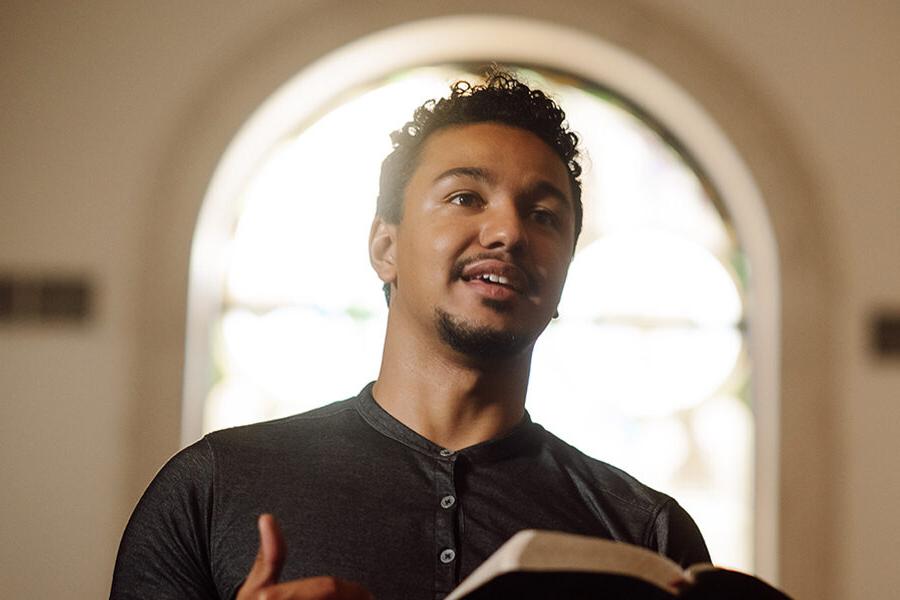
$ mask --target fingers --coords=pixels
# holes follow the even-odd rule
[[[260,549],[263,553],[267,567],[270,569],[270,579],[271,583],[276,583],[280,574],[286,554],[286,546],[279,525],[273,515],[269,514],[262,514],[258,520],[258,524],[260,535]]]
[[[259,539],[258,553],[248,576],[238,592],[235,600],[373,600],[372,595],[360,585],[328,576],[295,580],[277,584],[286,554],[286,546],[276,520],[271,514],[263,514],[258,519]]]
[[[237,596],[238,600],[254,597],[253,595],[264,587],[273,585],[277,583],[286,553],[285,544],[276,520],[271,514],[263,514],[258,518],[259,544],[257,556],[249,573]]]

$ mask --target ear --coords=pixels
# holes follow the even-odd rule
[[[370,262],[378,277],[385,283],[393,286],[396,282],[397,276],[396,254],[398,225],[388,223],[380,216],[376,215],[371,226],[369,241],[369,250]]]

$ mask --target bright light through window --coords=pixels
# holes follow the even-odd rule
[[[752,571],[752,465],[754,434],[749,402],[750,361],[744,328],[745,269],[743,256],[711,190],[683,156],[649,121],[610,92],[553,73],[522,70],[521,77],[556,96],[583,143],[585,223],[557,318],[536,345],[527,405],[533,419],[590,455],[623,468],[646,483],[676,497],[696,517],[717,563]],[[244,184],[228,256],[227,282],[212,342],[216,369],[205,408],[205,431],[296,413],[356,394],[378,371],[387,313],[380,283],[368,263],[366,239],[374,212],[380,162],[390,150],[389,133],[403,124],[422,101],[447,94],[447,83],[472,76],[460,68],[442,67],[410,70],[361,90],[349,90],[344,101],[312,123],[285,124],[286,134]]]

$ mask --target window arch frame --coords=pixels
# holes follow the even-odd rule
[[[779,417],[780,409],[780,275],[775,237],[761,193],[741,156],[712,118],[693,97],[653,65],[622,48],[585,33],[565,27],[519,17],[483,16],[453,16],[408,23],[375,33],[348,44],[311,63],[268,98],[243,125],[219,161],[202,203],[192,245],[189,273],[181,439],[185,445],[199,436],[210,368],[209,337],[212,316],[217,310],[225,273],[220,257],[233,225],[235,191],[271,145],[285,134],[285,123],[296,123],[298,115],[312,119],[342,92],[403,69],[433,63],[482,61],[486,56],[501,62],[539,65],[567,72],[615,91],[635,103],[673,135],[713,185],[732,220],[752,270],[747,291],[747,318],[753,333],[748,342],[755,366],[751,374],[755,429],[754,458],[754,560],[757,573],[773,582],[778,580]]]

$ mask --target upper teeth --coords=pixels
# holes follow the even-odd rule
[[[509,284],[508,278],[494,274],[483,274],[478,277],[484,280],[505,285]]]

